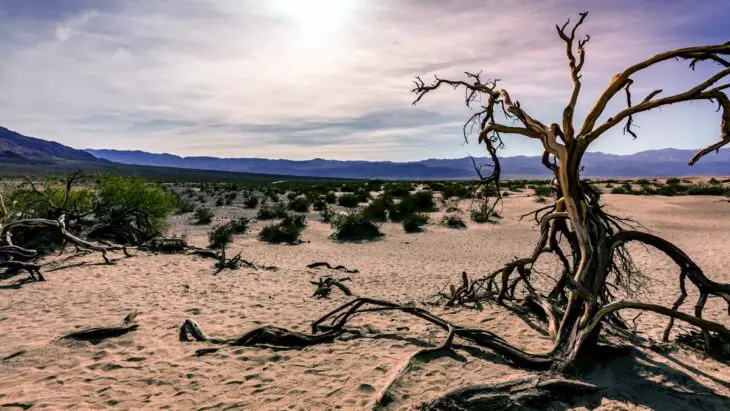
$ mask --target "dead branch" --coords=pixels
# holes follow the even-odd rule
[[[330,277],[320,278],[318,282],[310,281],[310,283],[317,286],[317,288],[312,296],[314,298],[320,299],[323,298],[328,298],[332,291],[332,287],[336,287],[342,291],[346,296],[353,296],[353,294],[347,286],[342,283],[351,279],[348,277],[338,279]]]
[[[312,268],[325,267],[332,270],[339,270],[348,273],[359,273],[359,269],[349,269],[347,268],[343,265],[338,265],[333,267],[330,263],[326,262],[315,262],[305,266],[308,268]]]
[[[69,339],[86,341],[97,342],[109,338],[117,337],[138,329],[140,325],[136,323],[137,311],[133,311],[125,316],[120,326],[98,327],[90,328],[72,332],[61,337],[59,340]]]

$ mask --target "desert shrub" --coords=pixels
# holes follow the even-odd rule
[[[287,225],[291,224],[303,229],[306,225],[306,215],[289,213],[282,219],[282,224]]]
[[[362,212],[353,212],[343,215],[338,215],[332,218],[331,225],[334,230],[332,238],[342,241],[351,241],[375,239],[383,235],[376,224],[371,220],[365,217]]]
[[[279,203],[274,206],[263,206],[259,208],[257,215],[257,220],[270,220],[279,218],[283,218],[287,216],[286,210],[283,204]]]
[[[188,199],[184,198],[180,198],[178,201],[178,206],[176,210],[175,211],[176,214],[181,214],[190,213],[194,211],[196,206],[194,202]]]
[[[316,211],[323,211],[326,207],[327,209],[327,204],[323,198],[318,198],[314,200],[313,205],[313,209]]]
[[[404,197],[399,201],[397,203],[393,202],[390,206],[389,211],[389,217],[391,221],[397,222],[401,222],[409,215],[418,212],[418,208],[415,203],[411,195]]]
[[[441,186],[441,191],[443,199],[447,199],[453,197],[461,197],[468,196],[470,190],[465,186],[461,184],[455,183],[450,184]]]
[[[136,242],[141,243],[160,234],[167,226],[167,217],[179,206],[177,197],[164,191],[161,186],[148,184],[144,179],[118,176],[104,176],[98,181],[97,201],[94,207],[94,213],[96,220],[103,226],[95,228],[94,233],[98,235],[107,234],[120,242],[126,238],[128,242]]]
[[[442,224],[443,224],[449,227],[458,229],[462,228],[466,228],[466,224],[460,216],[454,215],[445,215],[442,220]]]
[[[411,233],[420,232],[424,229],[421,228],[428,223],[429,218],[424,214],[417,213],[415,214],[411,214],[407,216],[403,219],[402,225],[406,233]]]
[[[215,205],[219,207],[225,205],[225,199],[222,197],[218,197],[216,200]]]
[[[47,183],[41,190],[42,194],[37,193],[30,188],[24,185],[4,193],[6,206],[10,219],[31,218],[38,218],[55,220],[63,214],[66,215],[67,224],[73,222],[91,214],[98,200],[97,192],[88,187],[74,188],[70,191],[65,205],[63,205],[63,199],[66,191],[64,186],[53,183]]]
[[[209,241],[209,247],[215,249],[223,249],[231,242],[234,235],[240,234],[244,234],[248,227],[250,221],[246,218],[241,218],[232,220],[224,224],[216,226],[208,235]]]
[[[288,203],[288,208],[296,212],[308,212],[309,210],[309,201],[304,197],[296,197]]]
[[[503,197],[506,197],[510,196],[510,192],[508,191],[504,191],[502,194]]]
[[[279,223],[265,226],[258,235],[258,238],[262,241],[273,244],[277,244],[284,243],[293,245],[300,243],[300,236],[303,229],[303,219],[299,219],[298,216],[288,216]]]
[[[666,184],[671,185],[677,185],[681,183],[680,179],[676,178],[671,178],[666,181]]]
[[[347,193],[342,195],[337,199],[337,203],[341,206],[349,208],[353,208],[357,206],[361,201],[360,197],[353,193]]]
[[[641,178],[643,179],[639,179],[635,182],[637,185],[646,186],[651,184],[651,182],[647,179]]]
[[[673,185],[669,185],[665,186],[660,186],[656,193],[659,195],[664,196],[675,196],[678,194],[677,191]]]
[[[320,220],[323,222],[327,223],[331,223],[333,219],[336,215],[329,207],[325,207],[324,209],[320,211],[319,216],[320,214]]]
[[[629,194],[629,190],[628,192],[624,187],[614,187],[611,191],[610,193],[613,194]]]
[[[286,194],[286,198],[290,201],[294,200],[298,195],[296,192],[289,192]]]
[[[211,223],[215,215],[213,211],[206,207],[200,207],[195,210],[193,217],[195,224],[202,225],[206,225]]]
[[[330,191],[325,196],[325,202],[328,204],[335,204],[337,201],[337,197],[335,193]]]
[[[688,189],[687,194],[692,195],[715,195],[713,196],[723,195],[726,193],[726,189],[720,185],[695,184]]]
[[[254,196],[249,196],[251,197],[246,198],[243,203],[245,208],[250,209],[255,209],[258,205],[259,201],[258,197]]]
[[[432,191],[424,190],[426,191],[419,191],[411,195],[414,203],[418,211],[433,211],[436,209],[434,201],[434,196]]]
[[[393,206],[393,202],[391,198],[386,196],[381,196],[373,201],[365,207],[363,208],[362,212],[365,218],[369,219],[373,221],[383,222],[388,219],[388,212]]]
[[[399,184],[397,185],[390,185],[385,188],[385,192],[389,194],[390,196],[398,198],[409,196],[411,188],[410,184]]]
[[[709,180],[709,184],[712,185],[721,185],[722,183],[714,177],[713,177]]]

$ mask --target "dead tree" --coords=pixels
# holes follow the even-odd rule
[[[578,31],[588,15],[587,11],[571,26],[570,21],[556,27],[558,36],[565,44],[572,89],[569,100],[563,111],[561,124],[539,122],[506,89],[498,87],[498,80],[484,80],[480,74],[466,73],[465,79],[455,80],[436,77],[430,84],[417,77],[413,91],[416,104],[428,94],[444,87],[465,90],[465,102],[468,107],[479,104],[479,108],[464,127],[465,138],[476,124],[479,130],[478,141],[484,143],[494,164],[492,176],[480,178],[498,183],[500,170],[496,150],[503,145],[503,135],[512,134],[536,140],[543,148],[542,164],[553,173],[558,200],[534,214],[540,225],[540,238],[529,256],[511,261],[484,278],[471,282],[464,275],[462,287],[472,294],[500,302],[519,299],[519,291],[546,320],[554,344],[547,352],[532,353],[523,351],[491,332],[458,326],[419,308],[374,299],[358,298],[334,310],[313,324],[313,335],[306,335],[271,326],[255,329],[239,339],[218,342],[239,345],[271,345],[300,346],[332,341],[353,316],[375,311],[400,311],[437,325],[449,334],[443,349],[450,349],[450,341],[456,338],[490,349],[517,367],[565,374],[592,363],[591,354],[599,349],[598,338],[603,328],[626,326],[618,313],[627,309],[647,311],[683,321],[724,339],[730,339],[730,328],[700,317],[707,295],[728,296],[728,286],[710,281],[680,249],[663,239],[628,229],[627,221],[603,211],[599,196],[581,178],[581,161],[587,148],[607,131],[623,123],[625,132],[633,136],[633,115],[673,104],[696,101],[716,102],[721,112],[720,141],[697,152],[689,161],[691,165],[730,142],[730,100],[725,93],[730,86],[726,81],[730,76],[730,43],[682,48],[658,54],[629,67],[611,78],[609,85],[599,96],[580,125],[574,123],[574,112],[582,86],[581,79],[589,37],[577,38]],[[633,301],[616,297],[616,289],[630,289],[645,280],[634,272],[630,255],[624,245],[628,241],[651,245],[671,258],[680,268],[680,285],[688,278],[701,290],[701,303],[694,316],[678,311],[685,294],[671,308],[646,302]],[[634,75],[650,70],[660,63],[673,60],[689,61],[690,69],[701,63],[719,64],[717,73],[683,92],[660,98],[662,90],[654,90],[634,105],[630,89]],[[562,274],[546,296],[532,286],[537,274],[532,265],[544,254],[554,254],[563,264]],[[448,395],[448,401],[458,403],[468,394],[473,399],[476,392],[482,392],[480,407],[499,407],[499,400],[514,392],[511,384],[504,387],[469,387]],[[556,385],[535,383],[520,390],[529,393],[530,401],[554,395],[548,387],[575,392],[585,391],[585,385],[561,380]],[[608,105],[620,92],[625,94],[627,107],[610,116],[605,112]],[[198,325],[187,321],[181,332],[199,331]],[[465,298],[463,290],[454,289],[452,301]],[[202,332],[195,339],[206,340]],[[385,397],[378,396],[376,406]],[[510,123],[499,122],[502,117]]]

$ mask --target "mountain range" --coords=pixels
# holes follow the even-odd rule
[[[172,177],[177,174],[195,177],[234,179],[238,178],[271,179],[286,176],[325,178],[377,179],[470,179],[475,177],[472,161],[469,157],[450,159],[429,159],[413,162],[328,160],[319,158],[299,161],[295,160],[252,158],[184,157],[166,153],[160,154],[138,151],[93,149],[79,150],[51,141],[26,136],[0,126],[0,169],[13,171],[23,167],[33,167],[37,170],[61,171],[67,169],[83,169],[91,171],[111,171],[133,174],[159,175]],[[585,168],[582,174],[587,177],[656,177],[679,176],[730,176],[730,149],[725,149],[707,156],[694,166],[688,166],[687,161],[693,155],[693,150],[669,149],[658,149],[627,155],[617,155],[601,153],[586,153],[583,163]],[[537,156],[515,156],[502,158],[501,163],[504,177],[529,178],[550,177]],[[486,158],[475,158],[477,164],[487,163]]]
[[[86,150],[96,157],[119,163],[142,165],[240,172],[273,173],[297,176],[330,177],[361,179],[375,178],[382,179],[468,179],[476,176],[471,158],[441,159],[429,159],[411,162],[369,161],[351,161],[316,159],[299,161],[279,159],[245,158],[185,157],[169,154],[157,154],[140,151],[98,150]],[[695,151],[678,149],[657,149],[626,155],[617,155],[601,153],[586,153],[583,163],[585,168],[582,174],[587,177],[649,177],[730,175],[730,149],[722,150],[717,154],[709,154],[697,164],[691,167],[686,164]],[[539,156],[516,156],[502,158],[501,163],[504,176],[516,178],[548,177],[549,173],[541,163]],[[475,158],[477,164],[487,163],[486,158]]]

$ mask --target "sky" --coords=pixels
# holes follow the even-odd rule
[[[482,72],[483,78],[495,78],[534,117],[546,124],[559,121],[571,89],[564,43],[558,37],[554,26],[588,9],[591,13],[578,35],[590,34],[576,119],[578,124],[613,74],[652,55],[673,48],[730,41],[730,0],[478,0],[55,0],[1,0],[0,11],[0,126],[77,148],[101,148],[139,150],[197,156],[406,161],[483,155],[483,147],[463,141],[461,126],[470,113],[463,105],[463,92],[444,89],[413,106],[411,90],[415,76],[463,79],[463,71]],[[635,117],[639,139],[622,134],[620,127],[598,139],[589,151],[625,154],[656,148],[697,148],[718,140],[720,117],[711,103],[700,102],[669,107]],[[658,87],[668,92],[685,90],[719,69],[708,63],[692,72],[684,62],[667,62],[635,78],[632,88],[636,101]],[[520,136],[505,136],[504,156],[541,154],[540,142]],[[625,97],[620,96],[608,107],[604,119],[622,109]]]

